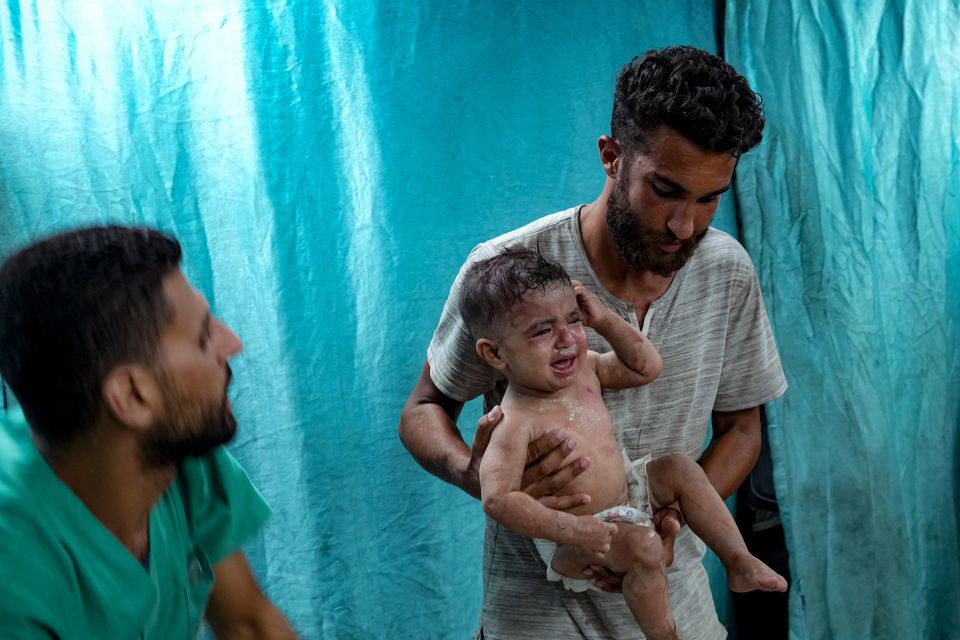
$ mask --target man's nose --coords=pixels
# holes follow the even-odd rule
[[[236,334],[225,324],[218,320],[214,320],[220,333],[221,353],[225,361],[238,353],[242,350],[242,343]]]
[[[667,225],[668,229],[681,241],[689,239],[693,235],[694,229],[694,207],[689,204],[685,203],[678,206],[668,220]]]

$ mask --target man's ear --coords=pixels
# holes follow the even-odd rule
[[[128,427],[139,430],[146,430],[153,424],[162,406],[162,393],[154,375],[147,367],[137,364],[125,364],[114,367],[105,377],[102,387],[103,397],[107,410],[115,420]]]
[[[476,344],[476,350],[479,356],[488,364],[496,369],[501,370],[506,367],[506,362],[502,358],[499,352],[497,343],[487,338],[480,338]]]
[[[619,170],[622,170],[623,156],[622,150],[618,142],[608,135],[602,135],[598,141],[598,146],[602,165],[607,176],[614,180],[617,180]]]

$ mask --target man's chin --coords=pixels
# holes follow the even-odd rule
[[[641,272],[649,272],[664,277],[668,277],[672,276],[684,266],[692,256],[693,250],[688,254],[684,252],[684,255],[672,254],[660,256],[641,255],[629,261],[635,270]]]
[[[148,466],[159,467],[178,464],[185,459],[203,457],[215,449],[230,442],[236,434],[237,424],[233,415],[229,414],[219,424],[216,430],[207,430],[192,437],[177,440],[153,441],[143,447],[143,459]]]
[[[678,251],[671,253],[661,252],[648,262],[647,270],[664,277],[668,277],[673,275],[687,264],[694,254],[703,236],[694,242],[688,244],[684,244]]]
[[[232,441],[236,434],[237,430],[237,422],[233,414],[227,408],[227,412],[224,416],[217,431],[213,433],[208,432],[208,437],[205,442],[198,443],[197,451],[193,453],[191,457],[199,457],[205,455],[217,447],[224,445]]]
[[[681,259],[675,259],[660,261],[655,261],[648,265],[647,270],[660,276],[664,277],[668,277],[672,276],[684,266],[689,259],[690,256],[686,256]]]
[[[218,446],[229,443],[235,437],[237,430],[237,421],[231,413],[227,422],[226,422],[222,440],[215,446]]]

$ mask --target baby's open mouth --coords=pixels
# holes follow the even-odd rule
[[[551,363],[551,369],[560,374],[569,374],[575,367],[577,358],[576,354],[568,357],[556,360]]]

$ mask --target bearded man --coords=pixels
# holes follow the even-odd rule
[[[270,509],[223,445],[233,437],[237,424],[226,393],[232,377],[228,360],[242,349],[238,337],[211,313],[205,298],[190,285],[179,268],[181,249],[177,240],[151,229],[110,226],[78,229],[48,237],[14,253],[0,268],[0,373],[21,405],[0,417],[0,629],[4,638],[132,638],[155,639],[194,638],[204,615],[218,638],[293,638],[294,633],[283,616],[262,593],[239,546],[266,521]]]
[[[667,47],[633,59],[620,70],[616,85],[610,134],[599,137],[599,159],[606,178],[596,201],[555,213],[475,247],[455,281],[427,354],[427,361],[402,413],[399,437],[418,462],[430,472],[479,498],[478,468],[491,431],[499,420],[504,381],[478,357],[458,310],[459,285],[469,265],[515,245],[535,249],[562,266],[609,307],[642,329],[663,358],[663,373],[647,386],[603,393],[620,442],[630,460],[679,452],[697,459],[721,497],[728,498],[753,467],[760,448],[759,406],[783,394],[786,384],[751,260],[735,238],[709,227],[722,194],[728,190],[739,157],[760,142],[763,125],[759,99],[742,76],[720,58],[690,47]],[[601,592],[574,593],[544,579],[545,568],[532,542],[488,519],[485,534],[483,607],[477,636],[488,640],[636,638],[641,635],[622,598]],[[653,516],[663,542],[661,570],[666,572],[678,635],[689,640],[713,640],[727,635],[717,618],[702,561],[704,546],[683,524],[679,510],[668,506]],[[550,495],[591,463],[563,433],[552,433],[530,446],[524,490],[560,510],[573,505]],[[482,394],[489,413],[480,422],[471,448],[465,444],[455,423],[465,402]],[[618,589],[618,578],[598,562],[595,585],[607,591]],[[609,352],[609,346],[594,332],[588,331],[590,350]],[[704,446],[711,417],[714,437],[709,449]]]

